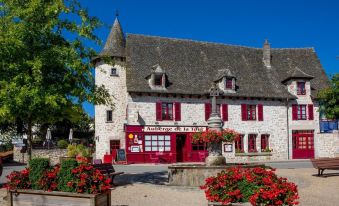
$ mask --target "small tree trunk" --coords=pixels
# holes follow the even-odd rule
[[[32,121],[30,118],[28,121],[28,125],[27,140],[27,147],[28,163],[32,158]]]

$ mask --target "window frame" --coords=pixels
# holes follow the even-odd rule
[[[192,151],[206,151],[207,149],[207,147],[206,143],[193,143],[191,144],[192,146]]]
[[[170,102],[162,102],[161,105],[161,114],[162,120],[166,120],[173,121],[174,119],[174,110],[173,106],[174,108],[174,103]],[[171,116],[169,113],[171,110]],[[165,108],[164,106],[165,104]],[[170,105],[172,106],[169,106]]]
[[[154,74],[154,86],[161,87],[163,86],[163,74]]]
[[[257,111],[256,113],[257,107],[257,105],[252,105],[254,104],[250,105],[251,104],[247,105],[246,110],[246,112],[247,116],[246,114],[247,120],[249,120],[253,121],[257,120],[257,116],[256,118],[257,114],[256,115]]]
[[[306,95],[306,82],[300,81],[298,81],[297,84],[297,95]]]
[[[262,152],[267,152],[265,151],[270,150],[269,141],[270,135],[268,134],[261,134],[260,141],[260,147]]]
[[[257,134],[248,134],[248,152],[251,153],[256,153],[257,151],[256,142]]]
[[[244,135],[239,135],[239,137],[234,140],[235,146],[235,152],[238,153],[243,153],[244,151]]]
[[[110,76],[118,76],[118,69],[114,67],[112,67],[110,72]],[[115,70],[115,73],[111,72],[114,70]]]
[[[226,78],[225,83],[225,89],[228,89],[229,90],[233,89],[233,79],[231,78]]]
[[[307,120],[307,105],[305,104],[299,104],[301,105],[297,105],[297,120]]]
[[[111,110],[106,110],[106,122],[113,122],[113,111]]]
[[[171,152],[172,147],[171,137],[170,135],[162,134],[147,134],[145,135],[144,136],[144,151],[147,152]],[[164,149],[163,151],[159,151],[159,149],[161,147],[162,145]],[[161,140],[159,140],[159,136],[161,136],[164,138]],[[156,147],[158,149],[154,150],[152,149]],[[156,140],[152,137],[156,136]],[[164,143],[163,144],[159,144],[159,141],[160,142]],[[148,141],[147,137],[151,137],[150,138]],[[156,144],[152,144],[155,142],[156,142]],[[151,149],[149,150],[148,150],[149,147]],[[161,146],[159,148],[159,145]],[[147,150],[146,147],[147,147],[148,147]],[[165,138],[168,137],[167,139]],[[150,144],[147,143],[149,142]],[[169,144],[166,144],[167,143]]]

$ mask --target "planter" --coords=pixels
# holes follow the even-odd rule
[[[50,192],[39,190],[17,190],[13,191],[10,191],[10,196],[11,206],[23,206],[21,205],[30,206],[42,205],[47,206],[103,206],[107,206],[111,205],[111,200],[110,198],[111,194],[111,190],[105,193],[97,194],[83,194],[64,192]]]
[[[209,206],[251,206],[251,204],[247,202],[245,203],[232,203],[226,204],[226,205],[219,202],[210,202],[209,200],[208,205]]]

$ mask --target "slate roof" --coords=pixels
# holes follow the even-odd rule
[[[223,94],[229,96],[254,97],[273,98],[296,98],[288,92],[286,87],[282,82],[292,76],[296,77],[302,74],[310,78],[313,90],[312,94],[318,90],[328,85],[328,79],[313,48],[288,49],[271,49],[271,68],[265,67],[263,61],[263,49],[247,47],[195,41],[133,34],[128,34],[126,38],[127,78],[127,90],[130,92],[148,92],[163,93],[186,94],[207,94],[213,81],[220,75],[220,70],[229,69],[231,74],[236,77],[237,92]],[[170,83],[166,90],[156,91],[151,89],[145,77],[152,73],[152,66],[159,64],[165,71]],[[290,73],[298,68],[297,73]]]

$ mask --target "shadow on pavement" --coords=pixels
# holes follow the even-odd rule
[[[115,177],[114,182],[117,186],[122,186],[130,184],[139,183],[150,184],[161,185],[165,185],[168,181],[168,175],[167,171],[163,171],[165,172],[149,172],[134,174],[125,174]]]

